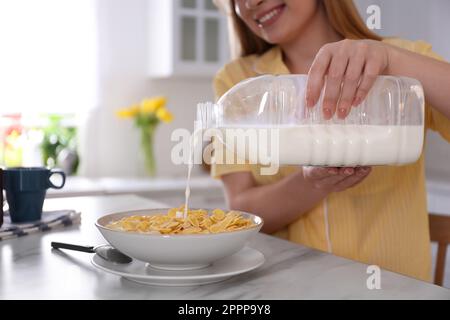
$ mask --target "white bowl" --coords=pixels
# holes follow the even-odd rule
[[[197,269],[206,267],[215,261],[233,254],[242,249],[250,238],[252,236],[259,232],[263,224],[263,220],[258,216],[244,212],[240,212],[244,218],[249,218],[254,222],[255,226],[247,229],[220,233],[206,234],[197,234],[193,235],[187,234],[163,235],[147,234],[136,232],[128,232],[110,229],[106,227],[109,223],[119,220],[124,217],[135,215],[152,215],[166,213],[168,209],[157,209],[141,210],[122,212],[106,215],[100,218],[96,221],[96,225],[103,236],[112,246],[130,257],[146,262],[152,267],[167,270],[180,270]]]

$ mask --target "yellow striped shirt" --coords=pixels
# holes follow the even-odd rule
[[[328,213],[329,235],[333,254],[369,264],[375,264],[385,269],[427,281],[431,281],[431,257],[426,198],[424,163],[424,152],[414,164],[402,166],[386,166],[374,167],[372,173],[361,183],[355,187],[339,193],[333,193],[307,213],[300,215],[297,220],[275,234],[286,239],[320,250],[327,251],[327,234],[325,227],[325,214]],[[252,55],[232,61],[219,71],[214,80],[215,93],[218,98],[235,84],[247,78],[265,74],[286,74],[290,72],[283,62],[280,47],[275,47],[260,56]],[[260,185],[272,183],[300,169],[296,167],[281,167],[279,172],[272,176],[259,175],[259,165],[212,165],[211,175],[216,178],[229,173],[243,171],[252,172],[256,182]],[[438,131],[446,140],[450,142],[450,121],[438,111],[426,104],[426,128]],[[431,51],[430,45],[422,41],[415,42],[395,38],[382,40],[393,45],[438,59],[443,59]]]

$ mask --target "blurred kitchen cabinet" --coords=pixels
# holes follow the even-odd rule
[[[194,76],[209,77],[225,64],[229,56],[227,36],[227,23],[225,14],[219,11],[211,0],[148,0],[149,23],[148,38],[149,76],[154,77]]]

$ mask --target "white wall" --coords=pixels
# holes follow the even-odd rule
[[[433,50],[442,56],[448,61],[450,61],[450,1],[445,0],[356,0],[355,1],[363,17],[367,17],[366,10],[369,5],[375,4],[380,6],[381,10],[381,30],[376,30],[380,35],[387,36],[397,36],[412,40],[423,40],[433,45]],[[450,166],[448,166],[448,159],[450,159],[450,145],[435,132],[429,132],[426,144],[426,167],[427,175],[434,178],[436,177],[450,180]]]
[[[115,117],[114,110],[139,101],[145,96],[164,95],[168,98],[168,107],[176,116],[171,124],[161,124],[156,135],[155,149],[157,164],[157,174],[161,176],[186,176],[186,167],[173,165],[170,159],[170,152],[174,143],[170,141],[170,134],[174,128],[186,128],[192,131],[197,103],[213,99],[211,79],[180,79],[150,80],[146,73],[148,50],[158,50],[158,43],[147,44],[147,0],[98,0],[100,78],[99,83],[100,91],[99,106],[85,117],[86,123],[81,132],[81,161],[80,174],[90,176],[139,176],[144,173],[143,162],[140,158],[139,136],[137,131],[129,121],[120,120]]]

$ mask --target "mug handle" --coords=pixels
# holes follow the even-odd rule
[[[49,187],[56,189],[62,189],[65,184],[66,176],[64,172],[62,170],[58,169],[51,169],[48,178],[48,183]],[[60,186],[57,186],[52,183],[51,180],[50,181],[52,175],[55,175],[53,174],[57,174],[61,175],[62,179],[62,182]]]

